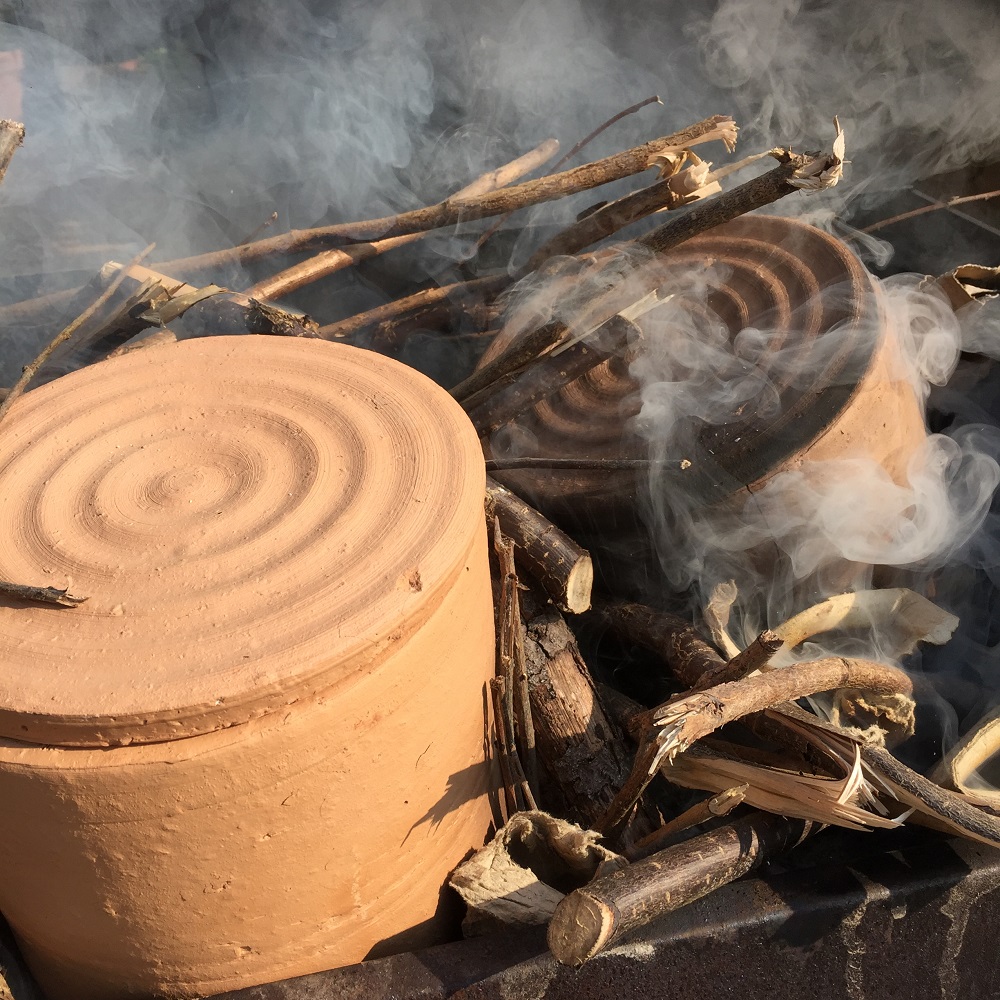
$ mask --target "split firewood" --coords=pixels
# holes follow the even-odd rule
[[[574,637],[561,613],[530,589],[524,593],[524,627],[523,646],[534,725],[540,760],[559,813],[586,828],[592,828],[614,799],[615,791],[628,777],[632,757],[616,722],[608,715]],[[621,839],[626,846],[652,832],[659,824],[658,812],[641,800]]]
[[[315,281],[366,260],[372,259],[392,250],[408,245],[425,237],[429,231],[422,231],[328,250],[258,282],[246,294],[259,299],[279,299]],[[488,172],[454,194],[452,199],[465,199],[474,198],[506,186],[549,160],[558,151],[559,142],[550,138],[524,155],[499,168]]]
[[[714,116],[675,133],[582,166],[471,198],[450,198],[436,205],[377,219],[291,232],[242,246],[170,261],[158,266],[172,274],[186,274],[242,264],[272,256],[325,250],[352,242],[365,242],[425,231],[504,214],[523,208],[568,196],[640,173],[650,167],[652,158],[665,149],[682,149],[729,133],[735,138],[736,126],[730,117]]]
[[[0,120],[0,181],[1,183],[16,151],[23,143],[25,136],[25,128],[23,124],[9,119]]]
[[[462,897],[469,909],[462,928],[467,937],[495,929],[497,925],[517,926],[546,924],[569,888],[584,885],[595,877],[622,868],[625,860],[603,846],[598,835],[554,816],[536,810],[517,813],[497,832],[492,841],[456,868],[448,882]]]
[[[761,813],[754,813],[659,852],[573,892],[558,904],[549,925],[547,939],[550,950],[560,963],[578,967],[624,935],[711,892],[760,866],[764,861],[798,844],[811,829],[810,824]]]
[[[1000,753],[1000,710],[994,709],[976,723],[962,739],[952,747],[931,773],[931,777],[936,783],[957,791],[974,804],[1000,811],[1000,790],[980,780],[977,772]]]
[[[512,538],[515,544],[515,556],[526,570],[540,585],[561,610],[576,614],[589,610],[593,578],[593,565],[590,555],[536,510],[501,484],[487,477],[486,511],[489,518],[496,517],[504,534]]]
[[[860,745],[860,755],[869,781],[891,798],[914,811],[913,820],[943,831],[977,840],[992,846],[1000,846],[1000,810],[994,810],[992,803],[978,802],[942,786],[906,766],[883,747],[863,741]],[[796,705],[789,703],[770,709],[766,714],[772,721],[779,721],[785,734],[798,724],[800,733],[831,732],[835,737],[844,738],[843,730],[816,718]]]

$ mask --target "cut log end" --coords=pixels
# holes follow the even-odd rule
[[[580,614],[590,610],[594,575],[592,558],[586,551],[577,561],[569,573],[566,582],[565,606],[561,609],[571,613]]]
[[[547,933],[547,944],[554,957],[562,964],[577,967],[583,964],[601,951],[612,936],[615,924],[614,912],[609,906],[582,891],[576,891],[565,897],[558,905],[550,921]]]

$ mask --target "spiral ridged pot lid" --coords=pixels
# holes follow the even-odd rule
[[[704,301],[687,303],[693,316],[702,314],[723,324],[731,340],[748,327],[759,326],[768,332],[768,348],[754,364],[772,386],[779,404],[762,412],[738,400],[727,418],[700,431],[688,468],[676,482],[703,503],[716,503],[773,472],[816,438],[849,406],[883,336],[884,319],[880,313],[876,289],[859,260],[842,241],[810,225],[783,217],[750,215],[701,233],[660,257],[652,267],[661,269],[664,283],[672,281],[687,268],[720,268]],[[534,456],[568,458],[645,458],[649,444],[630,431],[629,421],[640,412],[640,385],[632,375],[629,360],[614,357],[542,401],[516,421],[533,447],[518,445]],[[540,503],[575,497],[614,497],[634,492],[633,473],[547,471],[497,473],[498,479]],[[493,360],[507,345],[514,331],[502,331],[491,343],[480,364]],[[794,363],[780,351],[795,343]]]
[[[172,739],[230,726],[322,692],[378,661],[390,644],[405,642],[462,572],[471,541],[481,528],[485,473],[476,435],[457,404],[424,376],[390,359],[342,345],[285,338],[219,336],[141,351],[77,372],[27,394],[12,408],[0,430],[0,579],[65,589],[88,600],[74,609],[0,600],[0,736],[37,743],[92,746]]]

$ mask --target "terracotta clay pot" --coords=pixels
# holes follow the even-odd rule
[[[731,339],[749,326],[768,330],[770,350],[759,361],[781,404],[764,415],[750,402],[699,433],[681,469],[665,471],[666,488],[681,490],[705,507],[740,504],[782,470],[802,467],[808,461],[864,455],[877,460],[897,482],[903,482],[908,462],[926,436],[922,410],[913,389],[900,373],[898,351],[882,314],[878,289],[854,254],[837,239],[805,223],[772,216],[746,216],[690,240],[659,259],[666,285],[687,268],[718,267],[718,276],[705,299],[690,304],[725,326]],[[639,386],[625,358],[608,360],[519,418],[515,439],[528,455],[565,458],[646,458],[649,445],[631,431],[630,422],[640,411]],[[635,472],[548,470],[497,472],[496,478],[531,499],[546,512],[580,532],[606,533],[608,523],[633,524],[640,486]],[[794,371],[780,369],[774,361],[793,336],[801,346]],[[510,338],[500,333],[480,363],[485,364],[503,350]],[[825,336],[836,329],[837,349],[831,350]]]
[[[0,602],[0,903],[39,982],[52,998],[193,997],[356,962],[374,949],[403,950],[441,938],[441,890],[450,869],[484,840],[490,822],[483,755],[483,686],[493,669],[493,624],[483,516],[484,468],[476,436],[457,404],[425,377],[390,360],[345,346],[283,338],[225,337],[154,348],[86,369],[27,394],[12,408],[0,439],[0,578],[68,589],[89,600],[75,609]]]

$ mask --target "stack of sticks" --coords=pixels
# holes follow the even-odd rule
[[[1000,820],[904,767],[883,746],[889,722],[912,721],[912,682],[902,670],[876,662],[831,658],[770,668],[772,658],[833,623],[849,628],[851,610],[820,608],[805,625],[799,619],[741,649],[732,646],[717,610],[706,609],[707,635],[665,611],[594,594],[591,555],[520,497],[490,478],[484,505],[497,556],[498,672],[490,693],[499,823],[521,811],[545,808],[600,834],[631,863],[566,896],[551,920],[549,942],[559,960],[579,965],[626,932],[735,878],[829,823],[865,828],[896,825],[912,813],[930,824],[1000,845]],[[606,289],[588,303],[586,329],[541,320],[525,327],[501,354],[450,389],[486,442],[496,430],[642,336],[627,311],[635,296],[656,292],[632,282],[624,302],[613,279],[624,258],[649,259],[700,233],[804,189],[819,189],[839,181],[844,152],[839,125],[831,152],[811,155],[775,148],[714,171],[692,148],[716,141],[732,152],[738,127],[731,118],[719,115],[603,159],[567,169],[581,142],[545,176],[522,180],[554,157],[559,145],[552,139],[432,206],[383,218],[287,232],[212,252],[146,265],[152,245],[126,265],[110,262],[85,286],[0,308],[0,330],[74,315],[0,399],[0,420],[46,365],[64,372],[111,355],[210,333],[249,333],[337,340],[393,352],[415,330],[434,331],[446,339],[456,328],[488,338],[502,320],[502,293],[524,278],[574,284],[607,274]],[[496,218],[653,170],[658,178],[631,194],[603,204],[537,247],[525,264],[442,286],[426,287],[345,320],[316,321],[281,301],[309,285],[415,242],[428,233]],[[650,649],[677,681],[677,695],[657,707],[641,706],[594,681],[565,615],[587,614],[630,646]],[[844,725],[832,725],[797,706],[795,701],[825,691],[842,692]],[[68,605],[87,598],[7,580],[0,589],[26,600]],[[655,789],[662,776],[677,786],[705,790],[709,797],[678,810]],[[238,290],[213,283],[237,265],[268,268],[274,272]],[[14,123],[0,123],[0,177],[24,132]],[[721,179],[766,156],[777,165],[723,192]],[[636,239],[607,242],[635,222],[679,209]],[[933,641],[939,624],[915,629],[915,638]],[[886,606],[891,615],[912,599],[896,595]],[[861,705],[875,725],[856,725]]]

